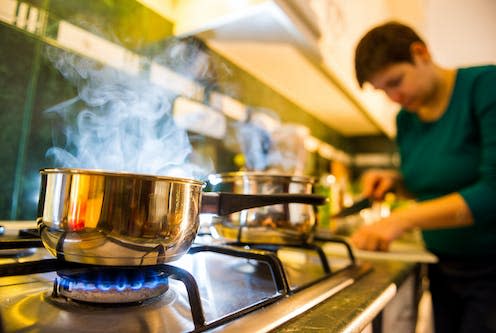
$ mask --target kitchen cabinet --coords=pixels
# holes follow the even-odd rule
[[[414,333],[415,331],[417,319],[417,311],[419,303],[419,299],[417,295],[420,287],[418,283],[420,277],[417,273],[417,269],[414,269],[398,288],[395,296],[387,305],[381,313],[380,321],[375,328],[374,333],[379,332],[409,332]]]

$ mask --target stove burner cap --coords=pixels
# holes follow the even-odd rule
[[[129,268],[101,267],[91,267],[86,269],[70,270],[56,272],[59,277],[55,279],[53,296],[57,297],[62,296],[72,300],[84,302],[112,304],[134,303],[146,300],[160,295],[164,293],[168,290],[168,275],[159,269],[151,267]]]

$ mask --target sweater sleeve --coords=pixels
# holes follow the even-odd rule
[[[475,225],[487,224],[496,222],[496,70],[493,66],[491,70],[483,73],[475,80],[472,93],[474,112],[479,128],[480,139],[482,145],[479,168],[479,178],[477,182],[472,185],[461,190],[460,193],[468,205],[474,217]]]

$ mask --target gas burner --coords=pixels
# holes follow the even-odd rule
[[[73,270],[64,270],[56,272],[58,276],[54,282],[53,297],[61,297],[80,302],[107,304],[118,304],[135,303],[154,298],[161,295],[167,291],[169,286],[167,273],[159,269],[152,267],[129,268],[115,267],[90,267],[88,268]]]

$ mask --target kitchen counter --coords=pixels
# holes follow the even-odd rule
[[[399,287],[412,275],[417,277],[419,265],[417,263],[385,260],[372,261],[374,269],[350,286],[318,305],[289,322],[277,328],[276,332],[297,332],[301,331],[310,332],[360,332],[377,317],[389,302],[397,293]]]

